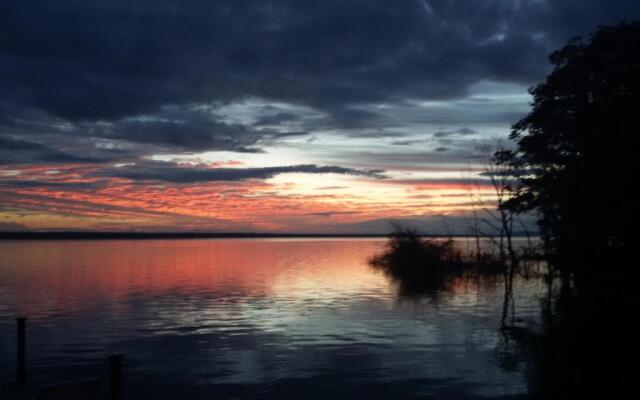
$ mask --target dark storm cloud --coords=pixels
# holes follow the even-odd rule
[[[250,147],[262,139],[279,135],[278,132],[267,130],[258,131],[239,124],[231,124],[218,121],[212,116],[202,111],[172,108],[144,118],[129,118],[120,120],[113,123],[96,127],[90,126],[89,132],[93,135],[104,138],[119,140],[126,140],[140,144],[154,145],[166,150],[171,150],[175,152],[193,152],[211,150],[227,150],[239,152],[259,152],[259,149]]]
[[[300,118],[297,115],[289,112],[281,112],[276,114],[264,116],[259,119],[253,125],[257,126],[272,125],[278,125],[292,121],[296,121]]]
[[[23,180],[11,179],[13,180],[0,179],[0,188],[4,187],[9,188],[23,188],[27,189],[38,188],[54,189],[69,190],[95,190],[106,186],[106,182],[62,182],[38,180]]]
[[[221,168],[187,167],[165,162],[148,162],[144,164],[125,166],[102,171],[99,174],[139,181],[159,181],[175,183],[195,183],[220,181],[218,182],[239,181],[252,179],[261,180],[271,178],[278,174],[291,173],[326,174],[330,173],[347,175],[360,176],[379,179],[384,177],[382,170],[363,170],[334,166],[320,166],[312,164],[255,168]]]
[[[39,143],[0,137],[0,165],[5,164],[19,164],[42,163],[95,163],[102,162],[105,160],[97,158],[71,155]]]
[[[222,150],[246,153],[263,152],[260,146],[280,138],[305,135],[302,131],[282,131],[266,128],[257,129],[247,125],[223,122],[209,111],[188,105],[164,107],[154,114],[124,118],[112,121],[99,121],[95,122],[83,121],[72,122],[49,117],[38,113],[11,119],[7,118],[4,126],[0,121],[0,139],[5,134],[8,141],[12,137],[20,137],[32,141],[39,141],[44,146],[72,149],[78,154],[92,154],[95,160],[112,161],[125,161],[160,153],[190,153],[214,150]],[[0,154],[0,163],[5,159],[4,154]]]
[[[251,95],[307,103],[341,112],[341,105],[413,96],[439,98],[461,95],[469,84],[484,78],[529,83],[541,77],[547,67],[540,62],[551,48],[575,34],[588,32],[596,25],[639,15],[640,7],[636,1],[539,1],[491,0],[479,2],[406,0],[390,2],[381,0],[304,2],[296,1],[156,1],[128,1],[4,2],[0,26],[2,73],[6,94],[10,99],[70,120],[120,118],[154,111],[163,105],[236,98]]]
[[[0,7],[0,84],[2,88],[0,136],[49,135],[32,140],[52,148],[33,150],[27,158],[33,162],[70,157],[61,150],[70,140],[51,137],[89,137],[134,143],[125,154],[133,158],[159,151],[188,152],[211,150],[258,152],[261,144],[285,135],[303,135],[317,126],[345,129],[348,135],[367,137],[388,123],[371,105],[417,99],[449,99],[463,97],[471,85],[484,79],[528,85],[542,78],[549,68],[543,61],[551,50],[563,44],[571,36],[587,33],[597,25],[640,17],[640,2],[634,0],[554,1],[489,0],[474,2],[450,0],[330,0],[321,2],[232,0],[228,1],[185,0],[28,2],[7,0]],[[217,119],[195,106],[205,104],[217,106],[253,97],[303,106],[322,112],[328,117],[304,124],[305,129],[285,133],[260,127],[296,122],[295,113],[285,112],[244,124]],[[15,162],[16,156],[4,153],[0,162]],[[78,154],[92,153],[91,147],[77,148]]]

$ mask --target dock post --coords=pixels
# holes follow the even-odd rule
[[[17,321],[17,354],[16,375],[16,379],[17,383],[21,385],[25,384],[26,380],[26,317],[20,317],[16,319]]]
[[[108,376],[109,382],[108,383],[109,389],[109,400],[122,400],[122,364],[123,356],[120,354],[109,355],[107,359],[108,360],[109,378]]]

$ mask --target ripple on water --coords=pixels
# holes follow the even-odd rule
[[[125,353],[126,390],[140,398],[170,398],[179,393],[191,393],[196,397],[209,393],[241,398],[281,398],[286,387],[289,398],[303,387],[318,387],[312,395],[335,397],[371,393],[398,398],[432,394],[442,396],[458,394],[483,396],[526,393],[526,380],[523,372],[501,368],[496,355],[500,340],[497,330],[501,308],[501,286],[464,284],[455,290],[428,295],[405,296],[397,294],[395,285],[367,266],[367,259],[385,243],[379,240],[232,240],[122,241],[54,242],[0,242],[0,253],[12,255],[0,261],[0,376],[12,376],[15,339],[14,316],[28,315],[30,379],[35,383],[101,375],[105,355],[114,352]],[[537,309],[536,286],[515,300],[519,311],[534,316]]]

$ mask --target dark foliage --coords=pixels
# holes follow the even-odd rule
[[[640,182],[640,165],[637,161],[637,122],[640,99],[640,21],[609,27],[600,27],[586,39],[575,39],[550,56],[555,68],[545,81],[531,89],[534,100],[530,114],[514,125],[511,137],[517,142],[517,150],[497,152],[496,157],[501,163],[521,172],[518,183],[512,187],[514,197],[504,205],[517,212],[536,210],[541,217],[539,222],[547,253],[560,288],[544,311],[549,322],[546,334],[538,339],[534,348],[538,366],[532,369],[532,380],[540,398],[584,398],[588,395],[606,398],[634,398],[640,393],[634,372],[640,360],[636,333],[625,325],[630,316],[636,314],[640,301],[636,287],[638,276],[636,249],[640,202],[637,192]]]
[[[534,99],[531,113],[514,125],[511,137],[517,141],[517,150],[499,152],[496,156],[500,161],[526,173],[520,177],[520,185],[515,187],[515,196],[507,206],[518,211],[535,210],[541,215],[540,227],[550,254],[570,273],[575,273],[586,279],[589,272],[586,267],[573,269],[583,261],[604,260],[620,259],[629,255],[636,243],[636,222],[640,202],[636,193],[640,180],[640,168],[635,159],[638,153],[635,134],[637,130],[637,113],[640,97],[640,21],[611,27],[599,27],[588,39],[574,39],[563,48],[553,53],[550,58],[555,67],[546,81],[530,89]],[[629,269],[627,265],[617,263],[615,269]]]

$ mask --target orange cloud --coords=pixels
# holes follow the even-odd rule
[[[373,219],[421,216],[437,213],[459,213],[473,208],[474,204],[465,196],[473,186],[483,196],[491,196],[491,186],[440,180],[367,180],[349,177],[313,176],[305,174],[291,174],[264,181],[211,182],[202,184],[138,183],[126,179],[95,177],[99,166],[75,164],[0,169],[2,206],[0,210],[3,220],[23,224],[35,229],[67,228],[117,230],[231,230],[302,231],[324,225],[349,224]],[[234,161],[224,162],[225,167],[229,166]]]

